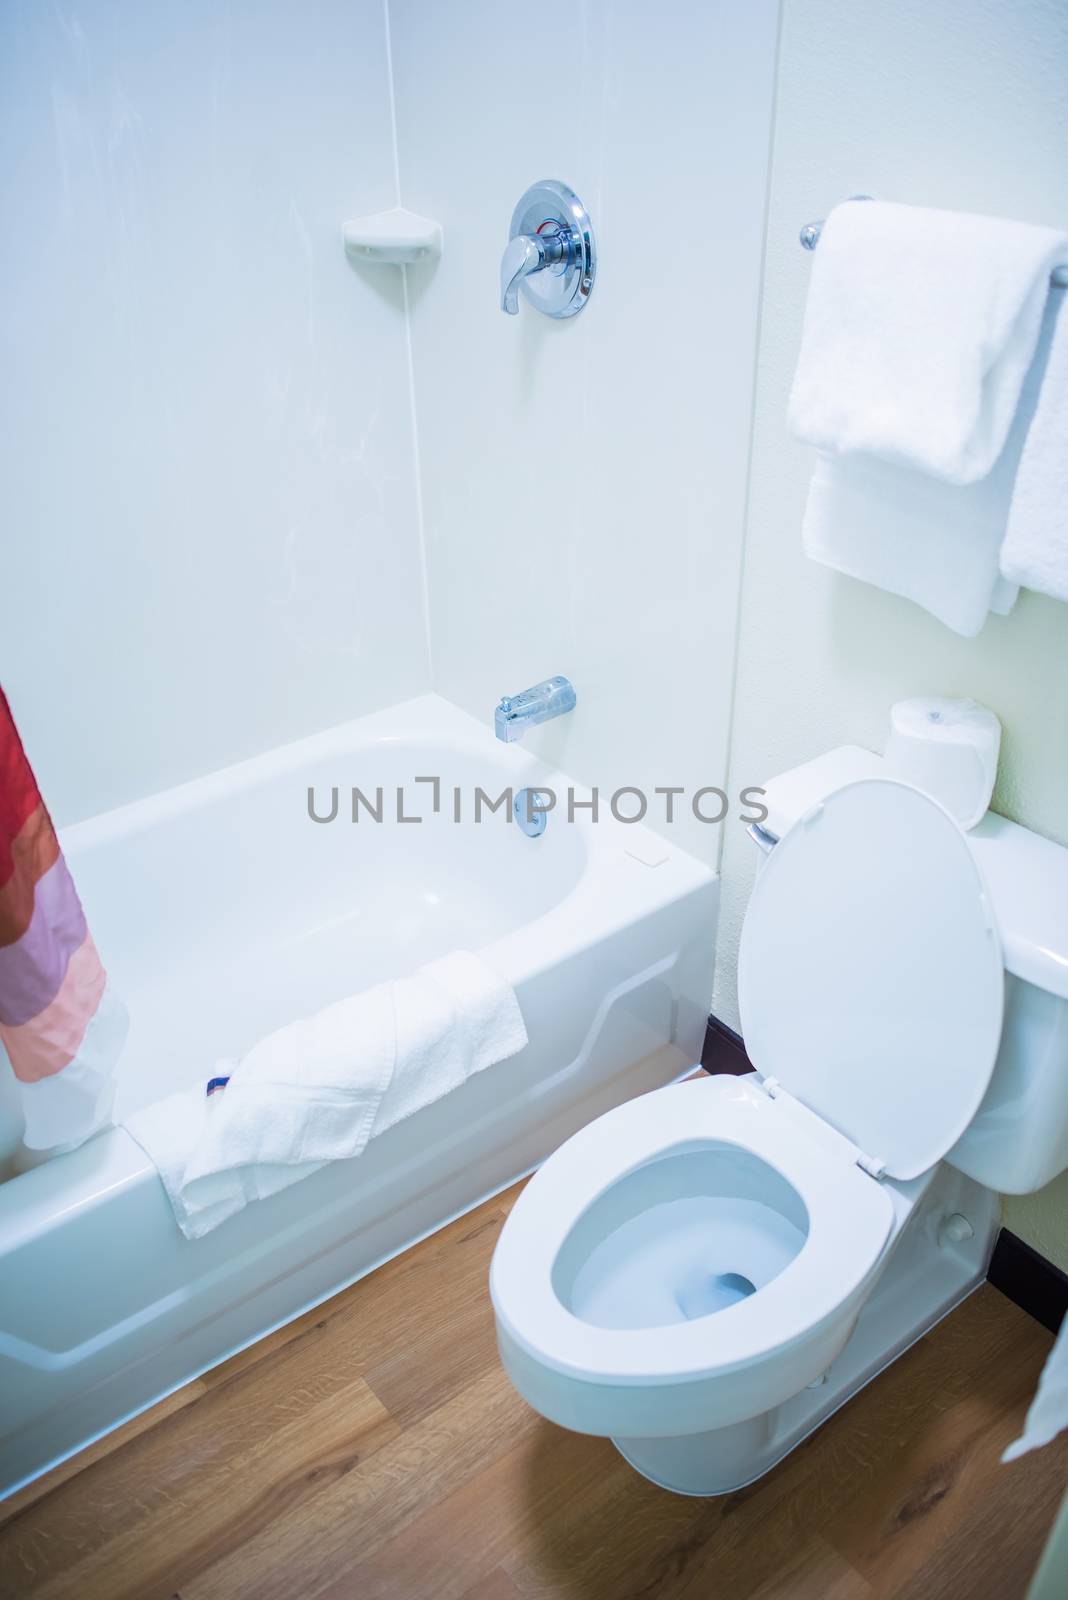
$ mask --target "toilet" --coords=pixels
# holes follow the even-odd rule
[[[1068,1163],[1068,851],[991,815],[968,837],[934,799],[881,774],[867,752],[837,752],[768,786],[769,821],[758,834],[768,852],[746,912],[738,963],[739,1008],[755,1074],[691,1078],[620,1105],[572,1136],[533,1176],[507,1218],[492,1262],[490,1285],[502,1364],[519,1393],[548,1419],[579,1432],[608,1436],[636,1469],[661,1487],[692,1496],[730,1492],[758,1478],[984,1280],[998,1225],[997,1191],[1036,1189]]]

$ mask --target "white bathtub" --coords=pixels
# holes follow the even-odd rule
[[[0,1185],[0,1484],[6,1492],[232,1352],[330,1294],[532,1168],[581,1124],[623,1099],[676,1078],[698,1057],[711,991],[717,884],[713,873],[642,826],[550,816],[544,836],[531,840],[500,813],[472,822],[473,792],[541,782],[565,791],[568,782],[436,696],[425,696],[66,830],[63,840],[97,943],[132,1016],[115,1114],[209,1077],[219,1056],[237,1056],[272,1028],[454,948],[475,948],[516,987],[531,1041],[524,1051],[372,1141],[361,1158],[329,1167],[190,1243],[178,1231],[154,1168],[124,1129],[111,1129],[80,1150]],[[387,822],[349,821],[352,784],[371,796],[381,785]],[[322,813],[339,786],[338,820],[318,825],[307,816],[308,785]],[[405,785],[407,814],[424,814],[419,825],[395,821],[396,786]],[[413,778],[440,775],[440,813],[432,814],[432,789]],[[461,787],[466,820],[453,822],[453,787]]]

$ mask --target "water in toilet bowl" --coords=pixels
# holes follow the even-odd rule
[[[681,1322],[722,1312],[769,1284],[798,1255],[807,1234],[807,1220],[802,1203],[790,1185],[752,1154],[719,1145],[675,1153],[627,1175],[609,1188],[577,1223],[561,1251],[554,1277],[558,1294],[573,1314],[594,1325],[609,1328],[642,1328]]]

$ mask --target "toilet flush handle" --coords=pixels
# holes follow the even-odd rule
[[[960,1213],[953,1213],[944,1219],[939,1229],[938,1236],[939,1245],[950,1243],[962,1243],[974,1237],[974,1228],[967,1217]]]

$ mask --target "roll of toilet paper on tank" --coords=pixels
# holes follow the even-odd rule
[[[988,808],[996,779],[1002,726],[994,713],[972,700],[932,697],[903,700],[893,706],[890,713],[891,729],[885,752],[886,772],[936,798],[966,830],[979,822]]]

